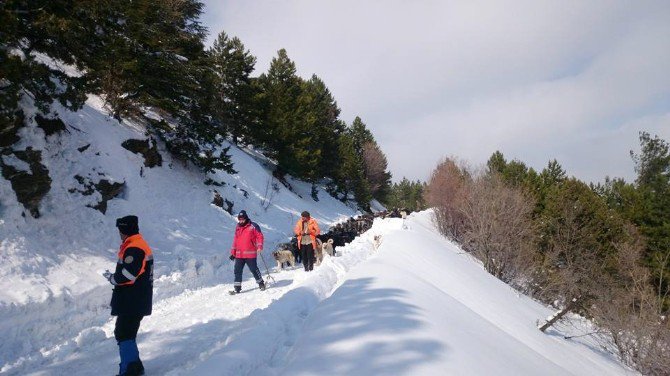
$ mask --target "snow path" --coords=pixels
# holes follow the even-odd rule
[[[489,375],[631,375],[636,373],[625,368],[589,336],[567,341],[561,336],[589,328],[584,319],[573,318],[572,326],[557,326],[545,334],[536,329],[534,321],[551,313],[550,309],[515,291],[486,272],[478,261],[463,253],[458,246],[439,235],[432,223],[432,213],[428,211],[410,215],[408,229],[402,229],[401,219],[376,220],[371,229],[346,246],[338,248],[339,257],[326,257],[323,264],[308,274],[300,267],[271,274],[276,281],[262,293],[246,269],[242,294],[230,296],[232,265],[224,266],[225,282],[169,295],[155,302],[153,314],[143,321],[138,338],[139,347],[148,375],[442,375],[446,374]],[[1,371],[13,375],[90,375],[117,370],[117,347],[112,335],[114,322],[111,318],[102,326],[90,326],[65,342],[8,365]],[[373,245],[375,235],[381,235],[381,245],[376,251]]]
[[[347,271],[367,258],[373,249],[371,234],[389,230],[388,225],[380,226],[378,220],[370,231],[362,235],[346,246],[337,249],[341,256],[332,258],[326,255],[323,263],[312,272],[305,273],[301,266],[271,274],[275,281],[266,291],[261,292],[245,268],[242,294],[234,296],[227,294],[233,287],[231,282],[194,290],[186,290],[178,295],[155,302],[152,315],[143,320],[138,337],[140,353],[149,375],[199,374],[191,369],[213,355],[222,361],[216,374],[251,374],[258,366],[270,364],[277,354],[285,353],[297,336],[304,320],[343,280]],[[116,370],[118,361],[117,347],[113,337],[114,319],[110,319],[103,327],[95,326],[82,330],[76,337],[49,349],[42,349],[41,354],[22,358],[13,364],[7,365],[3,371],[9,374],[48,375],[89,375],[98,373],[102,370]],[[275,264],[266,251],[264,257],[272,270]],[[267,280],[263,263],[259,258],[259,265]],[[229,268],[231,279],[233,273],[231,264]]]

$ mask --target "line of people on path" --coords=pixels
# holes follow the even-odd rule
[[[142,318],[152,314],[153,282],[153,255],[151,249],[140,233],[137,216],[130,215],[115,220],[121,241],[121,245],[117,254],[117,264],[114,272],[106,271],[102,275],[114,286],[111,301],[111,315],[116,317],[114,333],[119,349],[119,376],[139,376],[145,373],[144,367],[139,355],[136,339]],[[264,237],[260,227],[250,219],[246,211],[242,210],[237,216],[237,223],[231,248],[229,259],[234,262],[234,288],[229,293],[233,295],[241,293],[243,268],[246,265],[254,277],[261,291],[267,288],[257,264],[257,256],[263,251]],[[294,227],[294,231],[297,237],[305,271],[313,270],[317,240],[320,230],[316,221],[305,210]]]

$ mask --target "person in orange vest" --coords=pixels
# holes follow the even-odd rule
[[[309,212],[303,211],[301,214],[301,219],[295,224],[294,232],[297,237],[297,241],[303,264],[305,271],[312,271],[315,260],[315,250],[317,245],[316,236],[320,234],[320,230],[316,221],[311,217]]]
[[[238,222],[235,232],[229,258],[235,262],[234,267],[234,290],[230,290],[229,294],[234,295],[241,292],[242,276],[245,263],[252,273],[261,291],[265,290],[266,286],[259,269],[257,265],[257,256],[263,249],[264,237],[260,228],[256,223],[250,220],[245,210],[241,210],[237,216]]]
[[[153,277],[153,257],[151,249],[143,238],[139,231],[137,216],[131,215],[116,219],[116,223],[122,243],[119,250],[116,268],[114,274],[107,270],[103,275],[114,287],[111,302],[111,316],[117,316],[114,333],[119,349],[120,358],[119,371],[119,376],[129,376],[144,375],[144,367],[140,359],[136,339],[141,320],[152,313]]]

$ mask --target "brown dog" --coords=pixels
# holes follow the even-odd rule
[[[287,250],[277,250],[272,252],[272,254],[277,263],[277,267],[279,270],[279,268],[283,269],[283,263],[287,263],[292,267],[296,266],[295,265],[295,260],[294,256],[291,251]]]

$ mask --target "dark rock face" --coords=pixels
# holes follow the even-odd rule
[[[220,207],[227,212],[232,215],[232,212],[234,203],[224,198],[220,195],[218,191],[214,190],[214,197],[212,203],[217,206]]]
[[[15,151],[7,150],[2,153],[6,155],[14,154],[17,158],[29,164],[30,168],[30,172],[17,170],[14,166],[6,165],[0,157],[0,166],[3,177],[10,181],[12,188],[15,192],[18,200],[31,214],[35,218],[40,218],[39,205],[42,199],[50,190],[52,181],[47,168],[41,164],[41,151],[36,151],[29,147],[24,151]]]
[[[122,192],[125,187],[125,182],[122,183],[110,182],[107,180],[100,180],[95,186],[96,190],[101,193],[102,199],[97,205],[91,207],[99,211],[103,214],[105,214],[107,209],[107,202],[117,196]]]
[[[233,209],[234,203],[224,198],[225,206],[224,210],[230,214],[232,215],[233,211]]]
[[[103,179],[94,184],[90,179],[79,175],[75,175],[74,178],[83,186],[83,190],[72,188],[68,190],[71,193],[78,192],[85,196],[91,195],[96,191],[101,194],[101,200],[95,205],[86,205],[89,207],[98,210],[103,214],[105,214],[107,209],[107,202],[121,194],[125,188],[125,182],[119,183]]]
[[[44,130],[45,134],[47,137],[53,134],[55,134],[66,130],[65,124],[58,118],[53,119],[42,117],[39,113],[35,117],[35,121],[40,128]]]
[[[88,144],[86,145],[81,147],[77,149],[78,151],[82,153],[90,147],[90,144]]]
[[[204,182],[205,185],[212,185],[220,187],[224,186],[227,184],[224,182],[218,182],[210,178],[207,178]]]
[[[24,120],[25,116],[23,111],[18,111],[14,113],[13,120],[0,117],[0,147],[5,147],[10,146],[19,141],[19,138],[17,134],[18,130],[24,125]]]
[[[130,139],[123,142],[122,145],[124,148],[134,153],[143,155],[145,160],[144,165],[149,168],[162,165],[162,158],[154,142],[153,145],[150,145],[149,139],[143,140],[134,139]]]

